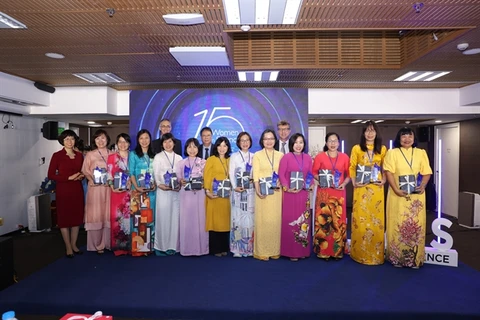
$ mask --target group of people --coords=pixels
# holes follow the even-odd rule
[[[260,152],[249,152],[254,142],[248,132],[241,132],[235,141],[239,151],[233,153],[229,138],[220,137],[212,144],[212,130],[207,126],[200,131],[202,144],[195,138],[188,139],[182,149],[181,142],[171,134],[171,121],[164,119],[160,123],[161,138],[153,142],[149,130],[142,129],[137,133],[135,150],[129,151],[130,137],[123,132],[116,139],[116,151],[109,151],[110,136],[102,129],[95,132],[91,151],[84,156],[75,150],[76,133],[65,130],[58,139],[64,148],[53,155],[48,172],[49,179],[58,181],[56,191],[58,222],[65,243],[67,258],[82,253],[76,245],[79,227],[83,222],[87,231],[87,250],[101,254],[108,249],[117,254],[169,256],[178,253],[184,256],[197,256],[209,254],[221,257],[232,253],[234,257],[252,257],[262,260],[277,259],[283,256],[293,261],[309,257],[312,250],[321,260],[341,259],[345,253],[347,235],[346,187],[351,181],[354,188],[350,255],[353,260],[366,265],[378,265],[384,263],[385,256],[394,266],[419,268],[424,260],[426,211],[424,190],[432,173],[426,152],[418,148],[414,131],[407,127],[401,129],[396,136],[393,149],[386,151],[377,124],[371,121],[364,125],[359,143],[353,147],[350,156],[338,150],[340,137],[332,131],[326,135],[324,149],[312,159],[305,151],[307,139],[300,133],[291,134],[290,123],[281,120],[277,125],[277,132],[266,128],[259,138]],[[84,207],[82,182],[85,178],[89,183]],[[385,221],[384,185],[389,184]],[[310,199],[314,199],[314,211],[311,210]],[[106,179],[102,182],[101,173],[105,173]]]

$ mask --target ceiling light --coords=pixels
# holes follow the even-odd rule
[[[364,120],[360,122],[363,124],[364,124],[369,121],[371,120]]]
[[[407,81],[417,81],[428,76],[432,74],[434,72],[425,72],[421,74],[416,76],[416,77],[410,79]]]
[[[278,77],[279,73],[279,71],[239,71],[238,73],[239,81],[258,81],[256,82],[263,81],[276,81]]]
[[[353,124],[358,123],[363,121],[361,120],[355,120],[350,122]]]
[[[172,47],[168,49],[172,55],[177,61],[181,66],[228,66],[230,65],[226,51],[225,47]]]
[[[180,13],[178,14],[170,14],[164,15],[162,16],[165,21],[167,24],[180,25],[190,25],[201,24],[206,23],[202,14],[194,13]]]
[[[373,122],[378,123],[384,122],[384,120],[376,120]]]
[[[451,72],[452,71],[411,71],[393,80],[396,81],[412,81],[410,82],[417,81],[431,81],[447,74]]]
[[[415,74],[417,73],[415,72],[409,72],[393,80],[396,81],[401,81],[414,75]]]
[[[107,125],[112,125],[112,122],[111,121],[107,121]]]
[[[435,123],[442,123],[442,120],[435,120]]]
[[[441,72],[434,75],[428,78],[423,80],[424,81],[431,81],[445,75],[450,73],[450,71],[446,72]]]
[[[50,53],[45,53],[45,57],[46,56],[53,59],[63,59],[66,57],[62,54],[58,53],[52,53],[48,52]]]
[[[472,55],[480,53],[480,48],[474,48],[472,49],[466,50],[462,52],[465,55]]]
[[[252,28],[248,25],[242,25],[240,28],[242,31],[247,32]]]
[[[90,83],[119,83],[126,82],[125,80],[112,73],[74,73],[73,75],[81,79]]]
[[[6,28],[23,29],[27,29],[26,25],[13,18],[2,12],[0,12],[0,28]]]
[[[263,25],[268,24],[295,24],[297,21],[299,13],[303,0],[223,0],[223,2],[227,25],[244,25],[259,24]]]
[[[95,122],[93,121],[87,121],[88,124],[95,124]]]

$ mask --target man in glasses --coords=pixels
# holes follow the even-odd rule
[[[160,131],[160,135],[159,139],[152,141],[152,147],[155,154],[159,153],[162,147],[161,144],[161,138],[164,134],[169,133],[171,132],[172,128],[171,121],[168,119],[161,119],[159,127]],[[179,155],[183,157],[182,142],[178,139],[174,138],[174,152]]]
[[[291,131],[290,127],[290,123],[284,120],[282,120],[278,122],[277,127],[277,131],[279,139],[276,145],[274,146],[275,150],[279,151],[285,154],[289,152],[289,148],[288,144],[289,138]]]

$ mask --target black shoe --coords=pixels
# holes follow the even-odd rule
[[[74,251],[72,252],[76,255],[82,255],[83,253],[84,252],[80,250],[78,251]]]
[[[66,254],[66,257],[72,259],[70,258],[74,258],[74,254]]]

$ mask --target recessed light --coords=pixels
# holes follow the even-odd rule
[[[435,120],[435,123],[442,123],[442,120]]]
[[[188,25],[201,24],[206,23],[202,14],[194,13],[180,13],[178,14],[170,14],[164,15],[162,16],[167,24],[178,25]]]
[[[50,53],[45,53],[45,57],[46,56],[53,59],[63,59],[66,57],[62,54],[58,53],[52,53],[48,52]]]
[[[407,81],[411,82],[418,81],[431,81],[445,75],[450,73],[452,71],[411,71],[393,80],[394,81]]]
[[[88,124],[95,124],[95,121],[87,121]]]
[[[279,71],[239,71],[238,73],[239,81],[276,81],[279,74]]]
[[[109,121],[108,120],[107,125],[112,125],[112,123],[113,122]]]
[[[350,122],[353,124],[358,123],[363,121],[361,120],[355,120]]]
[[[472,49],[466,50],[462,52],[465,55],[472,55],[480,53],[480,48],[474,48]]]
[[[26,25],[17,20],[2,12],[0,12],[0,28],[6,28],[23,29],[27,29]]]
[[[373,122],[378,123],[384,122],[384,120],[376,120]]]

